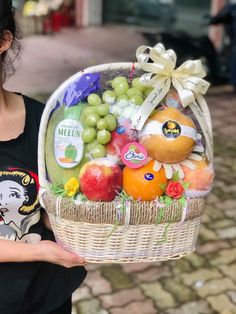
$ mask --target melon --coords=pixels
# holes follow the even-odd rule
[[[197,135],[196,127],[192,119],[185,115],[175,108],[169,107],[162,110],[158,110],[151,118],[149,118],[139,134],[139,142],[146,147],[149,157],[163,163],[177,163],[186,159],[191,153],[196,143]]]
[[[77,105],[67,109],[63,106],[59,107],[56,111],[54,111],[49,121],[47,128],[45,140],[45,156],[46,168],[49,180],[51,183],[64,184],[72,177],[78,177],[81,168],[89,159],[83,155],[83,158],[79,164],[72,168],[62,168],[58,163],[55,157],[54,152],[54,138],[55,130],[58,124],[63,120],[67,118],[74,119],[78,120],[81,110],[81,105]],[[72,145],[68,145],[68,146],[65,152],[65,157],[74,160],[76,157],[76,151]]]

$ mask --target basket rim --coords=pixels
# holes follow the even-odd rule
[[[117,199],[110,202],[100,202],[88,201],[76,203],[70,199],[54,195],[49,189],[42,196],[47,213],[55,216],[56,217],[65,219],[69,221],[98,224],[116,224],[118,219],[120,224],[129,224],[134,225],[147,224],[156,224],[159,219],[160,219],[159,223],[172,223],[191,220],[202,215],[204,211],[206,200],[206,198],[201,197],[189,199],[187,205],[187,209],[185,210],[180,203],[176,201],[168,206],[162,207],[154,201],[136,201],[130,200],[123,210],[119,211],[118,206],[122,204]]]

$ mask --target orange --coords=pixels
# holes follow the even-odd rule
[[[153,169],[154,165],[154,161],[150,161],[150,162],[143,166],[137,169],[133,169],[126,167],[123,170],[123,188],[126,193],[131,196],[136,200],[150,201],[156,199],[156,197],[163,195],[163,191],[160,186],[162,184],[166,184],[168,180],[166,177],[163,167],[162,166],[158,172]]]

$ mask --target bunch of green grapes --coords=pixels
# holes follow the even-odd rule
[[[87,145],[86,150],[90,152],[93,158],[100,158],[106,156],[106,152],[105,145],[110,142],[111,138],[111,132],[115,130],[117,126],[117,121],[114,115],[110,114],[110,106],[107,102],[102,103],[102,99],[96,94],[90,94],[87,99],[88,105],[84,107],[82,112],[81,119],[83,123],[84,129],[81,135],[83,140]]]
[[[141,83],[139,76],[133,79],[130,85],[126,77],[122,76],[119,76],[115,78],[110,82],[111,84],[112,90],[108,90],[104,93],[102,98],[106,102],[111,104],[110,112],[116,116],[117,118],[121,117],[122,118],[126,118],[131,119],[135,115],[137,111],[139,106],[143,104],[144,100],[149,94],[152,90],[152,88],[146,86]]]
[[[152,88],[146,86],[141,83],[139,77],[134,78],[131,82],[131,86],[128,82],[127,78],[123,76],[118,76],[111,81],[111,85],[113,89],[114,90],[109,90],[103,93],[103,100],[109,103],[119,102],[121,100],[127,100],[127,101],[135,104],[136,105],[141,105],[150,92],[151,92]]]

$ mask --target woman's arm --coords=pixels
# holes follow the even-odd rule
[[[231,21],[231,8],[228,4],[228,6],[225,6],[217,15],[210,17],[209,25],[225,24],[229,24]]]
[[[60,265],[68,268],[76,266],[85,264],[85,262],[82,258],[75,254],[67,251],[62,248],[57,244],[51,241],[44,240],[36,244],[30,244],[7,240],[0,240],[0,262],[30,262],[39,261],[48,262]]]

